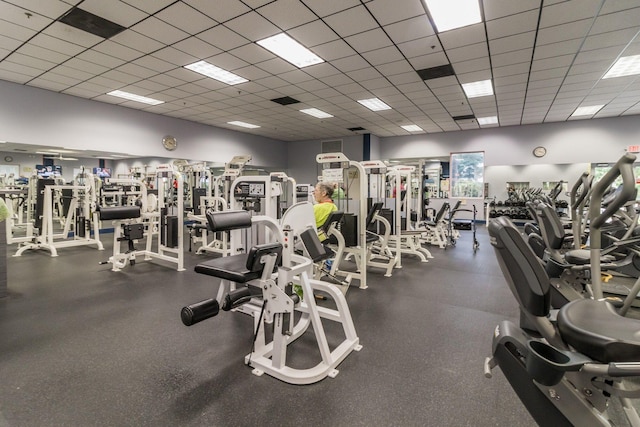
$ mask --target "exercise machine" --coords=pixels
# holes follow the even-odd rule
[[[283,217],[283,228],[273,218],[263,215],[252,215],[247,211],[207,212],[210,229],[215,232],[229,231],[233,237],[240,237],[241,231],[251,228],[264,228],[270,231],[257,233],[273,237],[270,242],[253,245],[246,252],[209,260],[196,266],[194,271],[222,280],[216,297],[185,307],[180,311],[183,324],[190,326],[217,315],[220,311],[234,311],[252,316],[254,335],[252,352],[245,356],[244,362],[253,368],[252,373],[258,376],[267,374],[289,384],[310,384],[338,374],[337,366],[353,351],[360,351],[361,347],[344,295],[333,285],[310,278],[312,271],[312,259],[293,253],[294,232],[288,226],[287,216],[313,218],[313,209],[309,203],[295,205]],[[291,345],[308,330],[311,325],[321,358],[320,362],[309,368],[291,367],[287,360]],[[344,337],[334,349],[330,349],[322,319],[340,324]],[[313,226],[301,233],[300,240],[309,242],[308,252],[315,254],[323,249]],[[327,295],[335,302],[335,309],[318,306],[312,295],[319,292]],[[304,295],[301,299],[293,290],[293,285],[299,285]]]

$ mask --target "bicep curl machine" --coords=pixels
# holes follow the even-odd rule
[[[228,231],[233,234],[255,227],[267,228],[273,241],[254,245],[245,253],[212,259],[197,265],[194,271],[222,280],[216,298],[204,300],[181,309],[181,320],[188,327],[217,315],[221,311],[234,311],[252,316],[254,320],[254,339],[252,352],[245,357],[245,363],[253,368],[253,373],[259,376],[265,373],[290,384],[309,384],[338,374],[337,365],[353,351],[361,348],[344,295],[333,285],[310,278],[312,271],[312,262],[309,258],[293,253],[294,235],[288,226],[280,227],[274,219],[260,215],[251,216],[250,212],[237,210],[220,212],[208,211],[207,216],[210,229],[214,232]],[[306,332],[311,324],[321,356],[321,362],[308,369],[293,368],[287,365],[287,353],[291,345]],[[344,338],[338,346],[330,350],[321,319],[338,322],[343,326]],[[313,296],[317,290],[329,295],[335,304],[335,309],[317,306]],[[302,299],[292,291],[293,285],[299,285],[304,293]],[[309,229],[305,239],[314,237],[320,246],[315,230]],[[272,334],[266,334],[266,327],[272,328]]]

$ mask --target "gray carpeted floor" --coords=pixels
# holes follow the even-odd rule
[[[251,348],[252,320],[242,314],[226,312],[187,329],[179,320],[180,307],[215,295],[218,284],[213,278],[193,273],[193,266],[204,259],[188,252],[185,273],[143,261],[116,274],[97,262],[109,258],[111,234],[103,236],[106,251],[84,248],[61,249],[56,259],[43,252],[29,252],[19,258],[8,258],[10,296],[0,301],[0,426],[271,426],[530,426],[534,423],[498,369],[491,381],[483,376],[483,360],[489,355],[493,329],[501,319],[517,317],[516,305],[503,280],[484,227],[478,229],[481,248],[475,256],[472,250],[470,232],[463,232],[457,247],[444,250],[430,248],[435,258],[426,264],[405,256],[402,268],[387,279],[373,269],[369,275],[369,289],[350,288],[347,297],[363,349],[350,355],[339,367],[339,375],[308,386],[292,386],[267,376],[255,377],[242,360]],[[318,356],[310,337],[304,336],[291,349],[291,363],[301,366]],[[16,250],[9,246],[9,256]]]

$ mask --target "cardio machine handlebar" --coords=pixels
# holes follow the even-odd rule
[[[636,159],[635,155],[628,153],[621,157],[618,161],[593,188],[592,199],[590,205],[590,213],[591,221],[590,225],[592,229],[598,229],[616,212],[625,204],[629,201],[635,199],[636,193],[635,180],[633,170],[633,164]],[[614,183],[618,176],[622,176],[622,189],[617,196],[606,208],[601,214],[600,212],[601,204],[604,194],[608,187]]]
[[[591,188],[591,185],[593,178],[588,172],[583,172],[583,173],[573,186],[571,190],[570,196],[571,200],[571,207],[573,211],[577,210],[580,205],[584,200],[587,196]],[[580,195],[578,197],[578,191],[582,188]]]

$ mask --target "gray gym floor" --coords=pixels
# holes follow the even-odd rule
[[[426,264],[404,256],[403,267],[388,278],[373,270],[369,275],[369,289],[350,288],[347,297],[363,349],[350,355],[339,367],[339,375],[308,386],[288,385],[268,376],[256,377],[242,361],[251,348],[252,320],[241,314],[227,312],[189,328],[182,325],[178,313],[183,305],[216,296],[217,280],[193,272],[193,266],[205,258],[187,252],[185,273],[143,261],[116,274],[106,265],[97,265],[110,255],[112,235],[104,235],[105,252],[89,248],[60,249],[58,258],[50,258],[47,252],[31,252],[13,259],[14,246],[8,247],[9,297],[0,301],[0,426],[295,426],[530,426],[535,425],[500,371],[495,369],[493,380],[483,377],[483,360],[490,353],[492,330],[501,319],[517,317],[516,304],[499,270],[485,227],[478,227],[480,250],[473,255],[470,231],[463,231],[457,246],[446,251],[430,247],[435,258]],[[318,353],[306,335],[293,346],[290,359],[296,367],[317,362]]]

